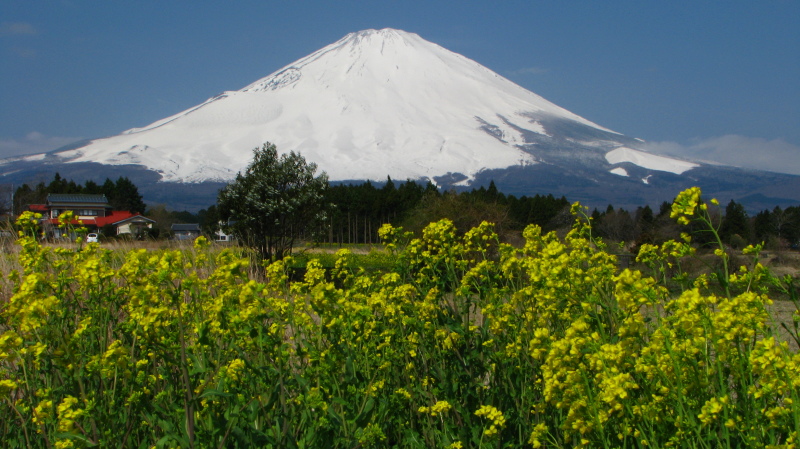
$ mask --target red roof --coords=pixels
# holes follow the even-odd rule
[[[49,211],[47,205],[43,204],[31,204],[27,207],[31,212],[48,213]]]
[[[109,224],[113,224],[133,218],[138,217],[147,218],[140,214],[136,214],[126,211],[113,211],[104,217],[98,217],[87,219],[81,219],[79,224],[79,220],[73,220],[71,224],[74,225],[78,225],[82,223],[84,225],[102,227]],[[58,218],[55,218],[47,220],[54,225],[59,225]]]

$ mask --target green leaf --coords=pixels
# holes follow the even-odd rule
[[[369,412],[373,409],[374,405],[374,398],[369,398],[363,408],[361,412],[356,416],[354,420],[355,422],[359,422],[362,418],[363,417],[368,416]]]
[[[202,399],[208,397],[216,396],[221,397],[232,397],[235,395],[228,393],[226,393],[217,389],[206,389],[208,390],[204,390],[202,394],[197,397],[197,399]]]

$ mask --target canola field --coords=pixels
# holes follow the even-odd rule
[[[576,223],[564,239],[531,225],[524,232],[525,246],[517,248],[500,242],[491,224],[484,223],[460,236],[448,220],[430,224],[418,239],[386,224],[380,231],[395,266],[390,270],[364,270],[350,251],[341,250],[330,270],[312,259],[301,274],[291,271],[292,260],[273,262],[252,279],[248,260],[236,249],[213,249],[200,237],[192,250],[131,250],[122,257],[93,243],[64,249],[45,246],[36,241],[36,217],[28,213],[20,218],[19,267],[1,281],[7,295],[0,299],[0,439],[3,447],[234,448],[521,448],[641,448],[796,447],[800,425],[800,356],[796,351],[798,314],[781,330],[769,314],[770,295],[794,299],[792,278],[778,279],[758,263],[759,247],[747,247],[750,264],[732,268],[721,244],[715,271],[694,277],[682,272],[680,262],[694,253],[690,236],[658,246],[644,245],[638,257],[642,270],[619,269],[616,258],[594,237],[580,206],[574,206]],[[688,189],[677,197],[671,213],[678,220],[714,227],[698,189]]]

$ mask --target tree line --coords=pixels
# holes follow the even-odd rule
[[[467,230],[485,220],[494,223],[501,234],[519,231],[529,224],[537,224],[547,231],[568,228],[574,218],[569,214],[570,203],[566,198],[540,194],[518,197],[501,193],[492,181],[489,186],[463,191],[440,191],[431,181],[424,184],[411,180],[397,182],[388,177],[384,183],[334,184],[321,189],[320,207],[324,213],[316,220],[307,219],[310,225],[297,234],[299,239],[331,244],[379,244],[378,230],[385,222],[417,233],[430,222],[446,218],[451,219],[459,230]],[[196,213],[168,210],[166,205],[146,206],[135,184],[124,176],[115,181],[107,179],[101,184],[89,180],[82,184],[62,178],[57,172],[49,183],[40,182],[32,187],[24,183],[13,192],[14,211],[21,211],[28,204],[45,204],[48,193],[75,194],[105,194],[112,208],[144,214],[158,222],[153,237],[168,236],[172,223],[199,223],[203,232],[211,237],[219,228],[224,216],[218,203]],[[738,249],[748,244],[764,242],[772,249],[795,247],[800,243],[800,206],[766,209],[751,217],[742,203],[731,200],[724,208],[720,207],[715,214],[723,242]],[[670,217],[671,203],[664,201],[656,212],[648,205],[630,211],[610,205],[604,210],[594,209],[590,214],[594,234],[610,241],[631,243],[634,248],[644,243],[656,244],[679,237],[680,233],[693,230],[679,225]],[[699,233],[693,236],[695,242],[702,245],[709,236]]]
[[[766,209],[751,217],[742,203],[732,200],[724,207],[709,207],[709,211],[715,221],[722,242],[738,250],[749,244],[765,243],[768,249],[777,249],[796,248],[800,242],[800,206],[791,206],[784,209],[776,205],[772,210]],[[696,232],[691,225],[681,227],[670,217],[671,202],[663,202],[656,214],[649,206],[640,207],[632,212],[610,206],[602,213],[596,209],[592,212],[593,230],[599,236],[614,241],[632,242],[638,245],[644,243],[658,244],[678,237],[681,232],[689,232],[697,245],[713,244],[711,233]]]
[[[378,229],[385,223],[403,227],[411,231],[419,231],[430,222],[446,218],[453,220],[458,229],[466,230],[485,221],[493,222],[500,230],[520,230],[529,223],[535,223],[545,227],[553,227],[557,221],[557,217],[569,209],[569,203],[565,197],[556,198],[551,195],[541,195],[517,197],[500,193],[493,182],[488,186],[461,192],[451,191],[442,192],[430,182],[422,184],[412,180],[397,183],[389,177],[383,185],[370,182],[359,184],[341,184],[330,186],[325,195],[325,201],[330,206],[326,222],[315,229],[321,241],[341,244],[378,243]]]

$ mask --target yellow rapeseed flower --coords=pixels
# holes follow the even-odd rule
[[[499,430],[505,426],[506,420],[502,412],[496,408],[490,405],[483,405],[475,412],[475,416],[484,417],[490,422],[490,426],[484,430],[484,435],[488,436],[492,436],[497,434]]]

